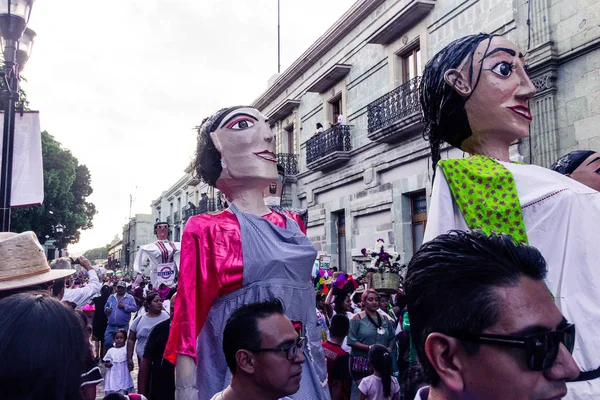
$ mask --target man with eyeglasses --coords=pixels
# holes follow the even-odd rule
[[[419,390],[416,400],[470,399],[474,400],[517,399],[539,400],[558,399],[567,395],[566,381],[577,378],[580,371],[571,355],[575,339],[575,327],[563,317],[544,281],[547,272],[545,260],[537,249],[530,246],[516,244],[510,236],[493,234],[489,237],[480,232],[451,231],[438,237],[422,246],[409,263],[405,287],[411,324],[411,334],[429,386]]]
[[[298,335],[291,321],[285,316],[282,304],[277,298],[273,300],[245,305],[234,311],[228,320],[223,333],[223,349],[226,361],[231,374],[231,383],[223,392],[215,393],[211,400],[232,400],[251,399],[272,400],[285,399],[299,390],[302,371],[306,358],[303,353],[305,338]]]

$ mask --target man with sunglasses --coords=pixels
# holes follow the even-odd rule
[[[493,234],[488,236],[481,232],[452,231],[438,237],[422,246],[409,263],[405,287],[411,324],[411,334],[426,378],[430,386],[420,390],[415,399],[422,400],[470,399],[474,400],[517,399],[539,400],[558,399],[567,395],[566,381],[577,378],[580,371],[571,355],[575,339],[575,327],[564,318],[556,306],[552,295],[544,282],[547,271],[545,261],[537,249],[530,246],[516,244],[510,236]]]
[[[231,374],[231,383],[223,392],[215,393],[211,400],[231,400],[254,399],[269,400],[290,399],[284,396],[295,394],[299,390],[302,371],[306,358],[303,352],[306,338],[298,336],[291,321],[285,316],[282,304],[278,299],[245,305],[234,311],[228,320],[223,333],[223,349],[226,361]]]

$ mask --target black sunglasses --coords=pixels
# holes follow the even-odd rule
[[[287,347],[283,348],[262,348],[254,350],[249,350],[254,353],[267,352],[285,352],[287,360],[293,360],[297,357],[298,350],[302,350],[304,346],[306,338],[304,337],[298,337],[296,342]]]
[[[449,335],[458,339],[474,343],[492,344],[511,347],[522,348],[526,349],[528,368],[533,371],[542,371],[552,367],[558,356],[561,342],[572,355],[575,342],[575,324],[569,324],[560,330],[538,333],[525,336],[498,335],[488,334],[463,334]]]

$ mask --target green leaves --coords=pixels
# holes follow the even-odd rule
[[[91,175],[88,168],[84,165],[80,165],[77,159],[48,133],[43,130],[42,135],[42,149],[44,173],[44,203],[39,206],[12,209],[11,224],[11,232],[34,231],[42,244],[46,240],[46,236],[59,241],[59,245],[64,248],[68,243],[78,242],[81,230],[93,228],[93,218],[96,213],[95,205],[85,200],[93,191],[91,184]],[[64,232],[60,234],[54,232],[54,226],[59,223],[64,226]]]

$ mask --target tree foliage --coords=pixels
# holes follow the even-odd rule
[[[107,259],[108,255],[108,248],[109,247],[105,246],[104,247],[100,247],[92,249],[86,251],[83,255],[85,257],[89,260],[102,260]]]
[[[81,230],[93,228],[93,218],[97,211],[94,204],[85,200],[92,192],[90,172],[85,165],[80,165],[76,158],[47,132],[42,131],[42,148],[44,175],[44,201],[42,205],[22,208],[13,208],[11,218],[11,231],[20,232],[30,230],[36,233],[39,239],[43,243],[47,236],[58,241],[59,246],[63,248],[70,243],[76,243],[79,239]],[[55,232],[55,226],[60,223],[64,228],[64,232],[60,233]]]

